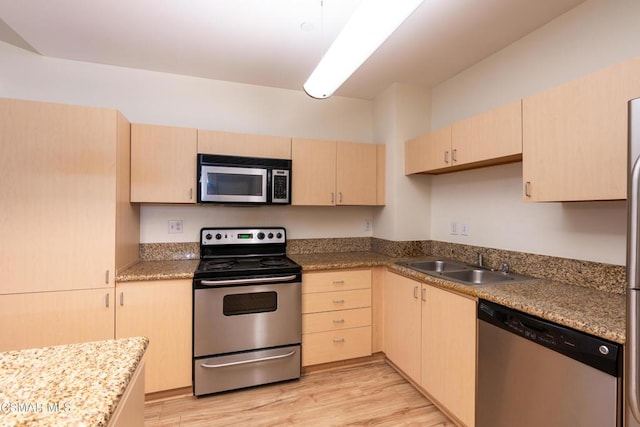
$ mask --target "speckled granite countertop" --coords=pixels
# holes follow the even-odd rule
[[[156,261],[145,261],[137,263],[116,276],[116,282],[144,281],[153,280],[190,279],[192,279],[195,271],[199,262],[199,258],[195,260],[178,260]]]
[[[330,253],[289,254],[289,257],[303,266],[303,271],[384,266],[393,271],[411,278],[475,297],[482,298],[585,332],[620,343],[625,342],[625,297],[621,295],[544,279],[528,282],[474,286],[460,284],[423,274],[395,263],[416,258],[395,258],[374,252],[334,252]],[[125,271],[116,278],[117,282],[140,280],[155,280],[185,278],[192,278],[198,260],[182,260],[180,261],[148,261],[142,262]],[[420,259],[436,259],[433,257],[421,257]]]
[[[66,345],[0,353],[0,426],[106,426],[130,380],[145,352],[148,345],[148,339],[143,337],[121,339]]]
[[[304,271],[332,269],[384,266],[399,274],[463,294],[492,301],[551,321],[619,343],[625,343],[625,299],[623,295],[542,279],[511,284],[464,285],[430,276],[397,264],[397,262],[410,260],[387,257],[381,254],[366,252],[354,252],[350,253],[290,255],[290,257],[303,266]],[[421,257],[425,260],[442,259],[441,257]]]

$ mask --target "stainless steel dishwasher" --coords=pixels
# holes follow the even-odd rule
[[[555,324],[485,300],[480,300],[478,307],[478,385],[476,401],[476,427],[565,427],[569,426],[590,427],[621,426],[621,406],[617,398],[621,393],[622,346],[578,331]]]

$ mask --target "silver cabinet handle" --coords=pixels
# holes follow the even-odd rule
[[[457,149],[453,149],[452,152],[451,159],[452,157],[452,162],[457,162]]]
[[[445,163],[449,163],[449,151],[445,151],[444,154],[444,161]]]
[[[335,324],[341,324],[345,323],[345,320],[344,319],[340,319],[338,320],[334,319],[333,322]]]
[[[193,188],[190,188],[189,193],[189,199],[192,200],[193,200]]]
[[[413,290],[413,295],[416,300],[418,297],[418,288],[416,285]]]
[[[124,294],[122,291],[120,294],[120,305],[123,306],[124,304]]]
[[[345,284],[344,280],[337,280],[332,282],[334,286],[341,286]]]
[[[331,203],[334,204],[335,202],[335,194],[333,191],[331,194]]]
[[[199,283],[206,286],[214,286],[236,284],[251,284],[256,283],[275,282],[279,282],[292,280],[296,278],[296,275],[288,275],[290,276],[257,278],[245,279],[218,280],[213,281],[209,280],[203,280]]]
[[[423,287],[421,290],[421,299],[422,301],[426,301],[426,288]]]
[[[339,192],[339,203],[342,203],[343,201],[343,196],[342,192]]]
[[[336,304],[344,304],[345,302],[345,300],[343,299],[339,300],[333,300],[333,303]]]
[[[295,354],[297,352],[294,350],[285,354],[272,356],[256,359],[241,360],[241,361],[219,364],[208,364],[204,363],[199,366],[206,368],[220,368],[239,365],[255,363],[272,360],[280,359],[284,358],[289,357]]]
[[[340,344],[345,342],[345,339],[343,338],[339,338],[341,339],[333,339],[334,344]]]
[[[531,197],[530,186],[531,188],[531,183],[532,182],[529,181],[525,182],[525,186],[524,191],[526,197]]]
[[[109,284],[109,270],[106,270],[105,275],[105,284]]]
[[[105,307],[108,308],[109,308],[109,294],[108,292],[105,296]]]

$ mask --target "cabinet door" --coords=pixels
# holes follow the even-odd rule
[[[100,289],[0,295],[0,324],[4,325],[0,341],[0,352],[23,349],[109,339],[114,339],[114,288]]]
[[[420,320],[421,316],[420,291],[421,283],[386,271],[384,285],[384,351],[387,358],[413,380],[419,383],[420,377],[420,353],[421,349],[420,338]]]
[[[198,130],[198,153],[255,157],[266,158],[291,159],[291,137],[259,135],[214,131]]]
[[[336,142],[310,139],[294,138],[292,142],[292,205],[305,205],[328,206],[336,204]]]
[[[373,144],[342,142],[337,142],[337,176],[336,180],[337,188],[337,198],[336,203],[340,205],[376,205],[377,201],[377,145]]]
[[[118,114],[115,110],[6,99],[0,99],[0,198],[2,205],[0,216],[0,294],[85,289],[113,286],[115,258],[116,215],[116,145],[118,125]]]
[[[131,129],[131,202],[178,203],[195,203],[197,129],[139,124],[132,124]]]
[[[627,100],[640,96],[640,57],[608,68],[523,99],[523,162],[524,200],[529,201],[567,201],[626,199]]]
[[[489,111],[452,124],[452,164],[456,166],[481,162],[489,164],[518,160],[522,157],[522,102],[519,100]]]
[[[417,173],[433,172],[451,166],[451,125],[440,129],[420,136],[405,143],[405,175]]]
[[[192,325],[192,282],[188,280],[167,280],[165,281],[133,282],[119,284],[116,289],[116,338],[138,336],[149,337],[150,343],[145,356],[146,364],[145,393],[191,386]]]
[[[476,301],[427,285],[423,285],[424,299],[422,313],[422,369],[420,385],[466,425],[473,426],[475,414],[476,347]]]

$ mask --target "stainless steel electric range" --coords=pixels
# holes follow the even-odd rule
[[[286,230],[280,226],[257,228],[202,228],[200,235],[201,260],[194,275],[193,286],[193,388],[196,396],[291,379],[299,378],[301,368],[301,267],[286,256]]]

